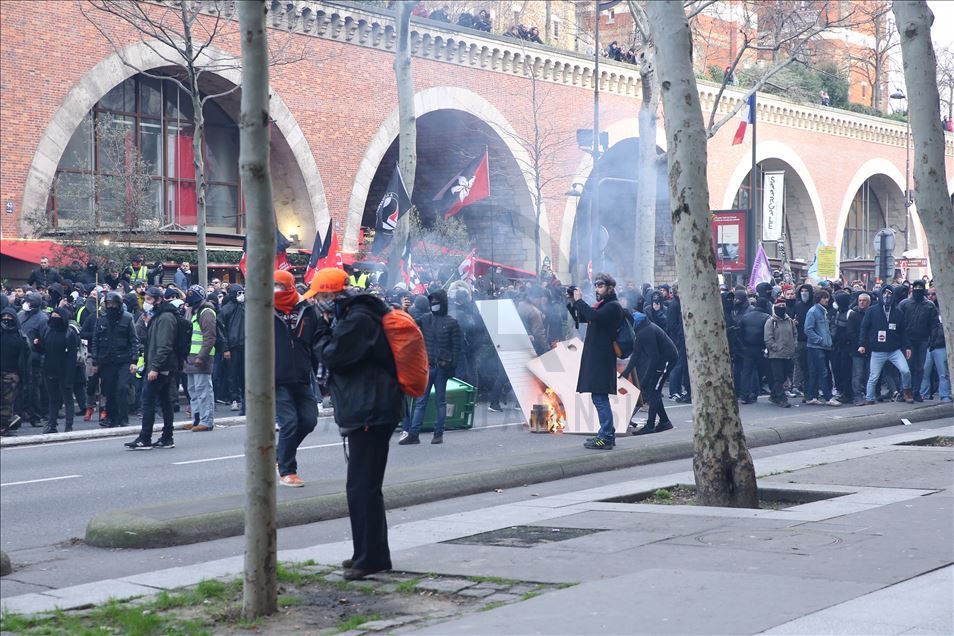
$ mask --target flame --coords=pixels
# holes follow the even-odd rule
[[[565,411],[561,401],[554,391],[548,387],[545,392],[544,396],[548,411],[548,428],[550,433],[562,433],[565,427],[566,421]]]

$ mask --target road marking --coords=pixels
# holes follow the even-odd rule
[[[241,458],[245,457],[245,453],[241,454],[217,457],[185,461],[177,462],[173,462],[173,465],[185,465],[218,461]],[[298,451],[320,448],[335,447],[340,445],[340,442],[335,443],[305,446],[299,446]]]
[[[67,476],[55,477],[31,480],[4,483],[0,484],[0,487],[28,484],[61,480],[76,478],[82,477],[79,475],[69,475]]]

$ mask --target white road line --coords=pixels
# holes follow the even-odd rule
[[[0,484],[0,487],[28,484],[61,480],[76,478],[82,477],[79,475],[69,475],[67,476],[55,477],[31,480],[4,483]]]
[[[178,462],[173,462],[173,465],[185,465],[218,461],[241,458],[245,457],[245,453],[234,455],[193,460]],[[336,447],[340,445],[340,441],[336,443],[306,446],[300,446],[298,449],[299,451],[319,448]]]

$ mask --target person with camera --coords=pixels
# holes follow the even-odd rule
[[[568,308],[575,321],[587,324],[577,388],[577,393],[590,393],[599,418],[600,428],[596,437],[586,440],[583,447],[596,450],[611,450],[615,445],[615,428],[608,395],[616,395],[617,383],[616,354],[613,343],[624,318],[624,311],[617,299],[615,278],[605,273],[597,273],[594,284],[597,302],[592,306],[586,303],[579,288],[572,286],[567,290],[570,301]]]

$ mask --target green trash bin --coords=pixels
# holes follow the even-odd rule
[[[473,428],[476,399],[476,391],[475,387],[455,378],[448,379],[446,391],[446,409],[445,430],[461,430]],[[432,387],[425,411],[425,415],[421,430],[425,432],[433,431],[436,420],[436,403],[435,392]],[[412,417],[415,404],[416,400],[412,402]]]

